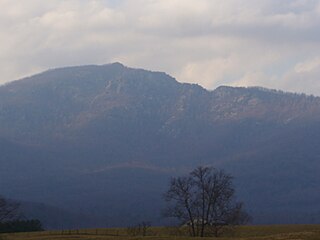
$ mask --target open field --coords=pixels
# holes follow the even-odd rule
[[[183,233],[173,228],[150,228],[148,231],[148,236],[129,236],[126,229],[90,229],[55,231],[50,231],[31,233],[24,233],[4,234],[0,235],[0,240],[54,240],[59,239],[78,240],[84,239],[93,240],[95,239],[100,240],[137,240],[142,239],[149,240],[157,240],[170,239],[174,240],[185,239],[215,239],[213,238],[193,238],[182,236]],[[320,240],[320,225],[276,225],[274,226],[248,226],[238,227],[233,233],[228,233],[224,236],[218,239],[229,239],[272,240]]]

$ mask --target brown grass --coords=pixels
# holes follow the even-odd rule
[[[126,230],[122,228],[106,229],[87,229],[75,230],[53,231],[48,231],[32,233],[24,233],[2,234],[0,236],[0,240],[52,240],[63,239],[74,240],[83,239],[94,240],[94,239],[101,240],[137,240],[141,239],[148,240],[162,240],[167,239],[171,240],[194,239],[216,239],[214,238],[192,238],[185,236],[185,232],[174,228],[155,227],[148,230],[148,236],[129,236]],[[236,228],[234,231],[225,233],[223,237],[218,238],[222,240],[231,239],[247,240],[245,239],[254,240],[320,240],[320,225],[276,225],[272,226],[244,226]]]

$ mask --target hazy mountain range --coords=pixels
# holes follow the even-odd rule
[[[118,63],[108,65],[72,67],[50,70],[0,87],[0,187],[2,195],[23,201],[42,203],[42,212],[38,204],[27,203],[25,208],[29,215],[43,219],[49,227],[106,226],[125,226],[147,219],[156,224],[166,224],[161,215],[163,204],[162,194],[167,187],[170,177],[185,173],[199,165],[210,165],[224,169],[233,175],[239,199],[243,200],[256,223],[320,223],[320,147],[320,98],[259,88],[238,88],[222,86],[210,92],[198,85],[180,83],[165,73],[128,68]],[[54,208],[62,212],[58,217]]]

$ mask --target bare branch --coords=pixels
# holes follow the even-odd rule
[[[190,235],[204,237],[206,232],[213,232],[214,236],[218,236],[226,226],[230,226],[247,223],[249,216],[244,212],[242,203],[236,203],[234,195],[235,191],[232,184],[232,177],[221,170],[217,170],[210,167],[202,167],[200,166],[194,170],[188,175],[183,177],[173,178],[170,183],[169,189],[165,195],[166,201],[170,204],[167,209],[167,216],[173,217],[178,219],[190,228]]]

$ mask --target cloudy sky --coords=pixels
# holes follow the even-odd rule
[[[208,89],[213,89],[220,85],[245,86],[260,86],[310,94],[320,95],[320,0],[112,0],[0,0],[0,84],[52,68],[75,65],[102,64],[118,61],[128,66],[167,72],[181,82],[197,83]]]

